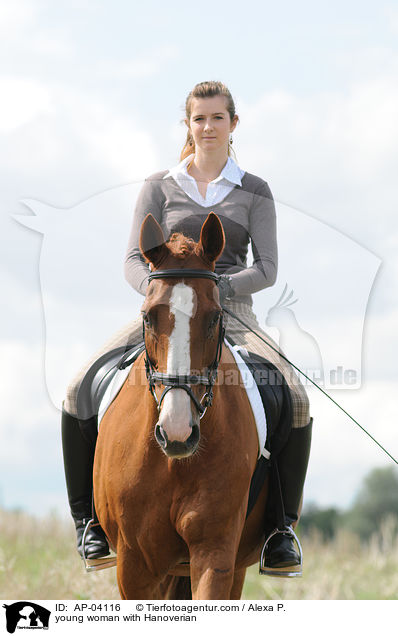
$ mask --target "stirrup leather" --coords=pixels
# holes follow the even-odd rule
[[[259,574],[280,577],[290,578],[302,576],[302,568],[303,556],[301,544],[296,534],[291,526],[287,526],[283,530],[276,528],[270,533],[265,542],[261,552],[259,567]],[[300,561],[297,565],[278,568],[272,568],[265,565],[265,554],[269,542],[276,534],[290,534],[293,538],[297,547]]]
[[[111,567],[116,566],[117,561],[116,556],[103,557],[99,558],[91,559],[86,557],[86,549],[85,544],[87,532],[91,525],[100,525],[93,520],[95,519],[90,519],[86,526],[84,530],[82,541],[83,561],[86,572],[96,571]]]

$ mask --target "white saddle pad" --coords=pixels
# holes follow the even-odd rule
[[[252,374],[239,353],[240,350],[247,352],[243,347],[233,346],[225,340],[224,344],[226,344],[230,350],[239,369],[248,397],[256,423],[259,445],[259,458],[262,454],[267,460],[270,456],[269,450],[265,449],[265,445],[267,434],[267,427],[266,418],[263,405],[259,391]]]
[[[256,423],[259,446],[259,458],[262,454],[266,458],[270,457],[269,451],[265,449],[265,445],[267,433],[267,427],[264,409],[258,388],[250,371],[240,355],[239,350],[245,351],[242,347],[234,346],[225,341],[232,354],[239,369],[242,378],[242,382],[246,390]],[[104,396],[101,402],[98,417],[99,426],[106,411],[121,389],[130,371],[131,367],[129,366],[125,369],[117,371]]]

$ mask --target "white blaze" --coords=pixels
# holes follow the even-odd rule
[[[194,303],[193,288],[183,283],[178,283],[173,288],[170,300],[170,313],[174,315],[175,322],[173,330],[169,338],[167,366],[167,374],[178,375],[185,375],[190,373],[191,364],[190,351],[190,320],[193,313]],[[193,431],[190,426],[191,418],[191,401],[189,395],[183,389],[173,389],[165,395],[160,416],[159,423],[168,436],[169,441],[185,441]]]

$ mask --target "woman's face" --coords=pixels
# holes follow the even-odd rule
[[[226,98],[219,95],[214,97],[204,98],[193,98],[191,106],[191,115],[189,121],[186,122],[191,131],[196,147],[206,151],[224,148],[227,153],[230,133],[235,129],[238,119],[236,114],[232,121],[226,106]]]

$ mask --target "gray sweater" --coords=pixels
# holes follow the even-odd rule
[[[216,272],[230,274],[234,295],[234,301],[252,304],[251,294],[274,284],[277,272],[276,218],[273,198],[267,183],[260,178],[246,172],[242,178],[242,186],[237,185],[222,201],[209,208],[204,207],[192,200],[176,182],[173,178],[162,179],[168,171],[161,171],[147,178],[137,200],[125,263],[125,275],[129,284],[140,293],[145,295],[149,270],[139,249],[139,239],[141,224],[148,213],[152,214],[160,224],[167,239],[174,232],[181,232],[198,242],[202,224],[211,210],[218,215],[223,225],[226,241],[224,250],[216,264]],[[247,267],[247,259],[248,247],[250,240],[253,254],[253,266]]]

